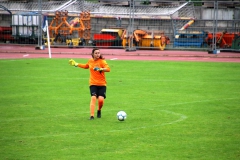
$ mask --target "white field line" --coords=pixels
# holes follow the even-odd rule
[[[180,117],[176,120],[165,123],[161,123],[153,125],[143,126],[138,127],[129,129],[124,129],[128,131],[131,130],[136,130],[149,128],[158,127],[162,126],[169,125],[180,122],[188,118],[187,117],[187,116],[183,114],[178,113],[166,110],[161,110],[161,112],[163,112],[174,115],[175,116]],[[122,130],[110,130],[112,131],[108,131],[111,132],[118,132]]]
[[[163,126],[170,125],[183,121],[187,119],[187,116],[183,114],[167,110],[160,110],[160,112],[163,112],[177,117],[177,119],[173,121],[168,122],[145,126],[141,126],[133,128],[126,129],[123,131],[128,131],[135,130],[151,128],[155,127],[159,127]],[[2,137],[0,140],[4,140],[21,139],[30,139],[41,138],[56,137],[63,136],[76,135],[85,134],[89,134],[89,132],[80,133],[80,132],[75,132],[70,133],[52,134],[48,134],[37,136],[28,136],[10,137]],[[197,103],[202,103],[212,101],[220,101],[232,99],[240,99],[238,98],[226,98],[224,99],[216,99],[196,101],[179,103],[175,103],[166,105],[160,105],[150,108],[153,110],[157,108],[159,108],[159,106],[170,106],[186,104]],[[24,120],[22,121],[33,119],[43,119],[46,117],[29,117],[27,118],[17,118],[6,120],[0,120],[1,124],[2,123],[10,121],[19,121]],[[107,130],[109,131],[104,131],[107,132],[119,132],[124,130]],[[58,118],[56,117],[66,116],[66,114],[62,115],[58,115],[52,116]],[[88,112],[82,112],[79,114],[86,114],[90,112]],[[113,111],[114,110],[109,110],[105,112]],[[114,111],[116,111],[115,109]],[[73,112],[72,114],[74,114]]]
[[[214,99],[208,100],[194,101],[190,102],[176,103],[164,105],[163,103],[163,105],[159,105],[154,107],[151,108],[153,109],[158,108],[162,106],[173,106],[187,104],[201,103],[215,101],[221,101],[235,99],[240,99],[238,98],[225,98],[223,99]],[[31,117],[15,118],[1,120],[0,118],[0,123],[15,121],[22,121],[31,120],[44,119],[47,117],[42,117],[43,116],[39,117]],[[73,115],[77,113],[72,113],[70,114],[64,114],[60,115],[48,116],[49,117],[57,118],[58,117],[66,117],[66,116],[68,117]],[[173,114],[178,115],[180,116],[181,114],[166,110],[161,110],[162,112],[169,113]],[[88,114],[89,112],[87,111],[85,112],[78,113],[81,114]],[[112,109],[113,110],[108,110],[104,112],[107,112],[114,111],[118,112],[117,111]],[[141,108],[144,109],[146,108]],[[141,109],[140,107],[139,109]]]
[[[1,59],[0,63],[12,61],[14,62],[17,61],[25,61],[27,59]]]
[[[154,79],[156,80],[150,79],[146,79],[142,81],[151,82],[183,82],[200,83],[209,83],[206,81],[207,82],[201,81],[194,81],[178,80],[174,80],[170,79],[168,80]],[[49,79],[49,76],[44,77],[44,76],[39,77],[37,76],[29,76],[29,75],[18,77],[20,76],[12,75],[3,75],[2,77],[5,78],[14,78],[23,79],[27,78],[38,79],[42,78],[43,79]],[[56,79],[57,80],[61,80],[74,79],[72,80],[77,79],[89,79],[89,77],[83,77],[85,78],[78,76],[80,77],[70,77],[72,78],[66,77],[51,77],[52,80]],[[139,80],[139,78],[132,78],[128,79],[124,78],[124,81],[128,81]],[[119,80],[119,78],[111,78],[111,76],[108,76],[107,79],[110,80]],[[215,82],[218,83],[227,83],[225,82]],[[1,77],[1,74],[0,76]]]
[[[165,113],[174,115],[174,116],[178,117],[177,120],[171,121],[167,123],[161,123],[153,125],[145,126],[141,126],[133,128],[127,129],[126,129],[123,131],[136,130],[141,129],[150,128],[158,126],[160,127],[161,126],[169,125],[180,122],[186,119],[188,117],[182,114],[166,110],[161,110],[161,112],[165,112]],[[65,136],[76,135],[85,134],[89,134],[89,132],[84,132],[82,133],[78,132],[69,133],[55,134],[48,134],[37,136],[21,136],[12,138],[10,137],[2,137],[0,140],[18,139],[32,139],[41,138],[56,137]],[[119,132],[124,130],[107,130],[109,131],[105,131],[105,133],[108,132]],[[38,117],[38,119],[43,118],[44,120],[44,117]],[[21,119],[14,119],[18,121],[21,120]],[[85,114],[87,112],[81,112],[83,115],[83,113]],[[31,118],[37,119],[37,117],[33,117]],[[23,121],[25,119],[23,118],[22,118]],[[54,116],[57,117],[59,116]]]
[[[166,113],[171,114],[178,117],[178,119],[173,121],[171,121],[167,123],[160,123],[155,125],[145,126],[138,127],[134,128],[126,129],[124,130],[128,131],[142,129],[148,128],[157,127],[168,125],[183,121],[184,120],[188,117],[182,114],[166,110],[161,110],[161,111]],[[90,134],[87,132],[82,133],[76,132],[78,133],[74,132],[76,133],[70,133],[54,134],[47,134],[39,136],[25,136],[13,137],[15,138],[11,137],[2,137],[0,140],[15,139],[33,139],[40,138],[57,137],[66,136],[75,135],[86,134]],[[109,132],[118,132],[121,130],[111,130],[107,131],[103,131],[106,133],[107,132],[111,133]],[[121,132],[123,131],[122,129]]]

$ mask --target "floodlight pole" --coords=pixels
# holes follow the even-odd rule
[[[129,0],[129,24],[127,32],[127,38],[129,38],[129,43],[127,49],[126,47],[126,51],[136,51],[136,47],[133,46],[133,40],[134,36],[133,34],[134,20],[135,4],[135,0]]]

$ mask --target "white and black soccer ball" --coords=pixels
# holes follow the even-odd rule
[[[126,121],[127,115],[125,111],[119,111],[117,114],[117,119],[120,121],[124,121],[125,119]]]

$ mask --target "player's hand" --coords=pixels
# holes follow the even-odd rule
[[[99,71],[99,72],[103,71],[103,68],[100,68],[96,67],[95,66],[94,71]]]
[[[76,67],[77,65],[78,67],[78,63],[76,63],[73,59],[70,59],[69,62],[69,64]]]

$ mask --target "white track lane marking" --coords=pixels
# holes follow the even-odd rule
[[[23,55],[23,57],[28,57],[29,55],[30,54],[27,54]]]

